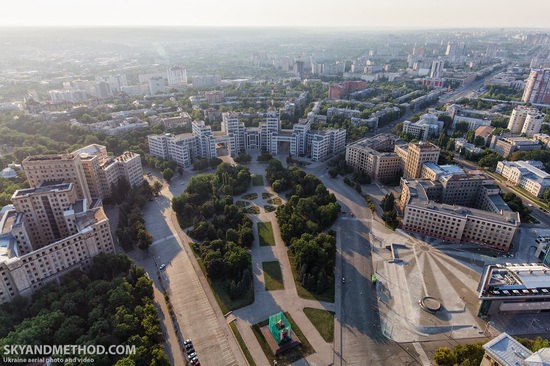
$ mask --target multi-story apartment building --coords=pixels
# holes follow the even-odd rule
[[[535,69],[531,71],[531,72],[526,82],[523,95],[521,100],[526,103],[546,105],[550,105],[550,69]]]
[[[115,253],[115,248],[108,221],[99,200],[94,200],[88,209],[83,200],[76,199],[76,191],[73,183],[61,183],[57,185],[48,185],[15,192],[14,196],[24,206],[5,212],[0,221],[0,303],[9,302],[19,295],[28,296],[43,285],[53,281],[75,269],[85,270],[91,265],[93,257],[100,253]],[[33,202],[35,206],[41,210],[41,214],[30,212],[24,201]],[[38,216],[42,215],[46,219],[37,218],[30,215]],[[42,230],[38,226],[49,226]],[[42,205],[39,201],[45,201]]]
[[[380,134],[373,137],[363,139],[346,146],[346,163],[356,169],[362,171],[368,174],[373,180],[385,183],[396,180],[400,175],[402,171],[401,165],[401,158],[394,152],[395,146],[399,139],[396,136],[388,134]]]
[[[178,86],[183,85],[187,83],[187,72],[186,68],[179,66],[172,66],[167,69],[167,76],[168,86],[172,87],[173,86]]]
[[[501,175],[515,185],[525,189],[531,194],[537,197],[541,197],[549,186],[550,188],[550,175],[541,169],[545,166],[540,161],[500,161],[497,165],[495,172]]]
[[[545,115],[537,109],[524,106],[517,106],[512,112],[511,116],[509,121],[508,128],[510,132],[518,134],[519,133],[525,134],[530,137],[539,132],[541,128],[543,120]]]
[[[79,154],[61,154],[59,155],[46,155],[30,156],[23,160],[22,165],[29,183],[30,187],[36,187],[43,182],[73,182],[77,191],[77,198],[84,199],[89,203],[91,202],[91,196],[81,159]]]
[[[310,119],[301,119],[294,125],[292,130],[283,130],[280,126],[279,112],[270,109],[266,114],[266,121],[260,124],[259,128],[247,128],[239,119],[240,115],[236,113],[223,113],[222,118],[222,132],[212,132],[211,128],[202,121],[192,121],[192,133],[175,136],[171,134],[148,136],[149,146],[151,154],[160,158],[173,160],[181,166],[186,167],[190,166],[196,157],[211,158],[217,156],[216,145],[221,144],[226,146],[231,156],[235,157],[242,151],[262,149],[273,154],[278,154],[281,144],[289,144],[289,153],[294,156],[306,154],[311,154],[311,159],[315,161],[321,161],[345,149],[346,131],[342,129],[310,130],[311,124]]]
[[[407,179],[414,178],[418,178],[421,176],[422,164],[429,162],[437,163],[439,156],[440,148],[429,142],[420,142],[416,143],[410,143],[407,145],[396,146],[395,152],[402,158],[403,164],[403,177]]]

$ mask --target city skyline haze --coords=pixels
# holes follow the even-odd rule
[[[160,0],[153,2],[146,0],[79,0],[53,0],[49,1],[29,0],[25,2],[11,1],[3,5],[3,10],[0,14],[0,26],[203,26],[248,26],[290,27],[303,26],[310,27],[423,28],[466,28],[471,27],[492,28],[496,27],[549,28],[550,23],[546,15],[550,12],[550,2],[543,0],[526,0],[521,3],[523,9],[536,9],[528,13],[530,17],[518,16],[518,7],[504,6],[503,2],[498,0],[464,0],[459,3],[443,0],[421,0],[414,2],[403,0],[379,1],[344,0],[337,2],[304,0],[299,2],[288,0],[272,1],[236,0],[230,1],[206,0],[199,2],[184,2],[172,0]]]

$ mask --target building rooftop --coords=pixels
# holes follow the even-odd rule
[[[73,154],[54,154],[50,155],[36,155],[27,157],[24,161],[24,162],[37,161],[43,161],[47,160],[51,161],[56,160],[70,160],[74,159],[75,155]]]
[[[39,194],[49,192],[58,192],[68,190],[72,188],[72,183],[48,182],[43,182],[39,187],[33,188],[24,189],[15,191],[12,197],[22,197],[34,194]]]
[[[482,277],[479,298],[484,299],[507,298],[531,298],[535,297],[540,298],[550,298],[550,269],[543,264],[531,263],[518,264],[506,263],[505,265],[499,264],[487,266]]]
[[[483,345],[484,350],[501,365],[504,366],[517,366],[524,365],[524,360],[533,354],[532,352],[512,337],[506,333],[501,333],[500,335]]]
[[[102,145],[96,144],[92,144],[79,149],[78,149],[72,152],[72,154],[77,155],[84,154],[95,155],[99,155],[103,153],[101,152],[106,150],[106,147]]]

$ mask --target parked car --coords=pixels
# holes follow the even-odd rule
[[[186,345],[190,344],[192,345],[192,341],[189,339],[188,339],[183,342],[184,346],[188,346]]]
[[[159,267],[160,270],[162,270],[166,268],[166,265],[165,264],[161,264]]]
[[[194,352],[190,354],[188,354],[188,359],[191,361],[197,356],[195,352]]]

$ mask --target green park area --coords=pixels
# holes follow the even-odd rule
[[[271,222],[259,222],[258,224],[257,222],[258,232],[259,236],[260,246],[273,246],[275,245],[275,241],[273,233],[272,224]]]
[[[284,284],[280,265],[278,261],[272,261],[268,262],[262,262],[262,266],[264,274],[264,285],[268,291],[284,289]]]
[[[305,314],[319,332],[325,341],[329,343],[333,343],[334,333],[334,313],[326,310],[321,309],[309,308],[304,308],[304,312]]]

